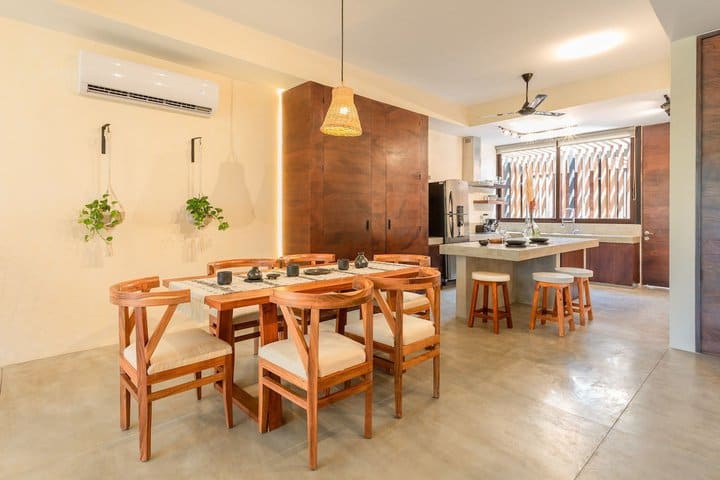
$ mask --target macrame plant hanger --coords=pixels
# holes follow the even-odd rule
[[[112,164],[111,135],[110,124],[107,123],[101,126],[101,159],[105,160],[107,176],[106,177],[106,187],[104,193],[108,195],[108,202],[112,205],[114,209],[120,211],[120,220],[123,221],[125,217],[125,211],[122,205],[119,201],[112,187]],[[112,243],[106,243],[108,255],[113,255]],[[118,202],[114,204],[114,206],[112,202]]]

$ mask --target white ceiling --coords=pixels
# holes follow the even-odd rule
[[[491,124],[473,127],[463,127],[433,119],[429,120],[431,129],[459,136],[479,136],[483,142],[492,145],[503,145],[559,137],[623,127],[649,125],[666,122],[670,119],[660,107],[664,100],[663,94],[668,94],[667,90],[659,90],[560,110],[567,114],[557,118],[534,116],[519,117]],[[498,125],[523,133],[565,127],[574,127],[545,133],[523,136],[521,140],[501,135]]]
[[[520,99],[524,94],[520,74],[527,71],[536,72],[530,89],[536,93],[544,88],[629,69],[669,58],[669,41],[648,0],[445,0],[345,0],[345,58],[347,62],[454,101],[471,104],[517,95]],[[313,50],[339,57],[339,0],[183,0],[188,3]],[[556,59],[554,51],[561,43],[579,36],[610,29],[620,31],[626,40],[614,50],[589,58],[569,61]]]
[[[720,28],[720,1],[716,0],[650,0],[657,15],[669,37],[673,40],[699,35]]]

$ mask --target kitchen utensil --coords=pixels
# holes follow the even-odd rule
[[[308,268],[303,271],[304,274],[309,275],[323,275],[331,273],[331,270],[324,268]]]

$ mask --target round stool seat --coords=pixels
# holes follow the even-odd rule
[[[475,271],[477,272],[472,272],[472,279],[475,280],[487,282],[510,282],[510,276],[509,274],[493,272]]]
[[[592,270],[582,268],[570,267],[558,267],[554,270],[557,272],[566,274],[571,275],[575,277],[587,278],[591,278],[594,273]]]
[[[568,274],[563,273],[551,272],[537,272],[533,274],[533,280],[540,282],[560,284],[569,284],[573,283],[574,277]]]

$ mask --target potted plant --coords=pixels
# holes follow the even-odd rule
[[[218,223],[218,230],[222,231],[229,228],[229,224],[225,220],[222,214],[222,209],[214,206],[210,203],[207,196],[203,195],[198,195],[191,198],[186,201],[186,209],[194,226],[199,230],[209,224],[214,218]]]
[[[85,226],[86,232],[83,239],[88,242],[96,236],[102,239],[105,243],[110,244],[114,237],[108,234],[111,229],[123,222],[124,215],[117,201],[111,198],[110,193],[106,192],[99,198],[85,205],[81,211],[77,222]]]

